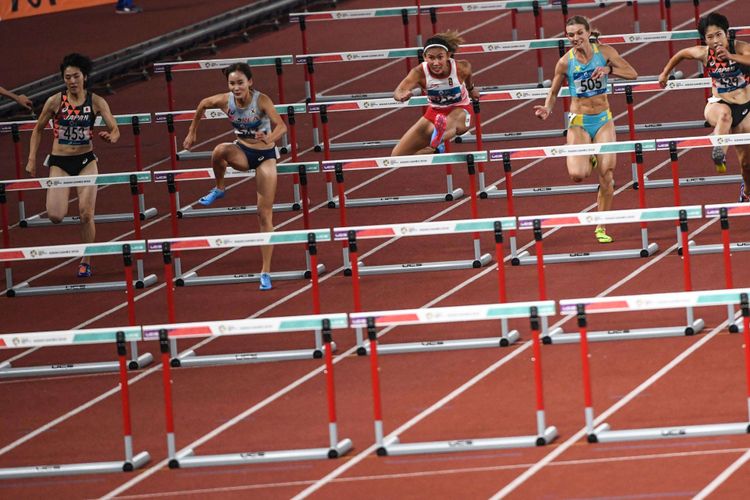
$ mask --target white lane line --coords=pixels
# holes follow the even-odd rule
[[[729,479],[731,475],[738,471],[743,465],[750,461],[750,450],[748,450],[727,468],[723,471],[693,498],[696,500],[703,500],[713,493],[725,482]]]
[[[445,475],[460,475],[491,472],[510,471],[527,468],[533,465],[528,463],[517,463],[504,465],[441,469],[435,469],[404,473],[395,473],[348,477],[335,479],[333,483],[343,483],[377,481],[387,481],[397,479],[409,479],[425,477],[439,477]],[[747,448],[733,448],[693,451],[664,453],[568,460],[558,461],[549,465],[555,467],[562,467],[586,465],[613,464],[624,462],[636,462],[677,458],[687,458],[709,456],[718,456],[750,452]],[[224,487],[186,490],[175,490],[167,492],[127,495],[117,497],[124,500],[192,495],[203,495],[215,493],[222,493],[302,486],[310,485],[315,480],[299,480],[293,481],[266,483],[258,483]]]

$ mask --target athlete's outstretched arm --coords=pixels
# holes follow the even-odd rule
[[[480,94],[479,90],[475,87],[475,83],[473,80],[472,68],[470,62],[465,60],[457,60],[456,63],[457,63],[458,73],[461,79],[470,95],[471,99],[477,100],[480,98]]]
[[[271,132],[265,137],[261,137],[266,134],[257,131],[255,138],[260,140],[264,140],[267,142],[276,142],[288,131],[285,123],[277,111],[271,99],[266,94],[261,94],[259,101],[260,107],[269,118],[272,126]]]
[[[35,176],[36,166],[36,157],[41,140],[41,135],[47,124],[54,116],[56,110],[60,105],[60,94],[59,93],[48,98],[33,130],[30,140],[29,156],[25,169],[31,176]]]
[[[676,66],[683,60],[698,60],[704,62],[707,54],[707,47],[703,46],[693,46],[681,50],[671,57],[659,76],[658,80],[661,86],[665,87],[669,78],[669,75]]]
[[[534,107],[536,116],[542,120],[546,120],[552,111],[566,75],[567,63],[566,59],[564,57],[559,59],[555,67],[555,73],[544,105],[537,105]]]
[[[194,118],[191,122],[187,135],[183,142],[183,147],[186,149],[190,149],[197,139],[197,135],[198,125],[206,109],[217,108],[225,109],[228,105],[228,94],[224,93],[208,97],[201,100],[195,112]]]
[[[408,74],[399,84],[395,90],[393,96],[396,101],[403,102],[409,100],[412,96],[412,89],[419,87],[424,76],[421,64],[411,69]]]
[[[95,111],[102,116],[102,118],[107,126],[108,131],[99,132],[99,137],[106,142],[111,143],[115,143],[119,140],[120,136],[119,128],[106,100],[98,95],[94,95],[92,99]]]
[[[601,46],[602,53],[608,61],[607,67],[597,67],[592,76],[594,78],[601,78],[606,74],[612,76],[616,76],[625,79],[635,79],[638,75],[636,70],[612,47],[607,45]]]

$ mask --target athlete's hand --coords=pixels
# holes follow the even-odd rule
[[[539,105],[534,106],[535,111],[535,115],[539,118],[543,120],[546,120],[551,113],[551,110],[545,106]]]
[[[196,140],[196,134],[193,132],[188,132],[187,136],[186,137],[183,142],[183,147],[188,150],[193,146]]]
[[[662,88],[666,88],[669,78],[669,74],[667,73],[661,73],[658,78],[658,82],[659,84]]]
[[[254,134],[254,138],[259,141],[268,142],[269,134],[264,131],[255,131]]]
[[[470,98],[473,100],[479,100],[480,98],[480,92],[478,88],[474,87],[471,91],[469,91]]]
[[[399,102],[404,102],[409,100],[412,96],[412,92],[408,90],[404,90],[398,89],[394,92],[394,99]]]
[[[36,166],[36,162],[35,160],[30,158],[27,163],[25,170],[30,176],[35,177]]]
[[[592,73],[591,78],[595,80],[598,80],[609,74],[609,68],[606,66],[599,66],[595,68],[595,69]]]
[[[32,110],[33,104],[33,102],[25,95],[18,95],[18,97],[16,100],[18,104],[22,106],[28,110]]]
[[[112,143],[116,142],[113,139],[112,135],[107,131],[100,131],[98,135],[103,141],[108,143]]]
[[[729,60],[729,53],[725,47],[721,45],[717,45],[714,51],[716,58],[722,61],[726,61]]]

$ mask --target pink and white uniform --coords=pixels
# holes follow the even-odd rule
[[[456,61],[452,57],[449,61],[450,67],[450,72],[448,76],[440,78],[435,76],[431,71],[427,62],[423,62],[422,65],[426,80],[426,91],[429,107],[423,116],[428,120],[434,123],[435,117],[439,114],[448,115],[454,108],[463,108],[466,112],[467,127],[470,122],[472,109],[470,97],[465,85],[458,77]]]

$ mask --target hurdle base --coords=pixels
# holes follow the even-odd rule
[[[593,433],[589,434],[588,441],[592,443],[622,442],[627,441],[683,438],[717,436],[750,434],[750,423],[746,422],[730,423],[686,426],[682,427],[677,426],[654,428],[649,428],[622,430],[611,430],[608,424],[603,424],[596,428]]]
[[[690,254],[693,255],[719,253],[723,253],[723,244],[698,245],[692,241],[690,241]],[[750,242],[739,242],[735,243],[730,243],[729,247],[731,252],[750,251]]]
[[[691,325],[634,329],[611,330],[605,331],[587,332],[587,341],[592,342],[631,340],[673,337],[679,337],[698,333],[704,329],[705,323],[703,319],[698,318],[694,320]],[[543,340],[545,344],[568,344],[580,342],[580,334],[572,332],[564,335],[547,336]]]
[[[203,366],[237,364],[248,364],[270,362],[293,360],[298,360],[321,359],[324,352],[320,349],[300,349],[298,350],[290,350],[266,352],[260,352],[240,353],[220,355],[198,355],[192,350],[187,350],[179,354],[177,358],[172,358],[170,363],[172,367],[180,367]],[[335,342],[331,342],[331,348],[334,353],[337,348]]]
[[[65,225],[80,224],[80,216],[70,216],[64,217],[60,223],[54,223],[49,219],[36,215],[19,221],[20,227],[35,227],[59,225]],[[95,214],[94,219],[95,223],[107,223],[116,222],[133,221],[133,212],[129,213],[101,214]],[[156,208],[149,208],[140,214],[140,220],[146,220],[155,217],[158,213]]]
[[[42,286],[30,286],[28,282],[23,282],[16,285],[6,291],[6,297],[46,295],[69,293],[97,292],[106,291],[115,291],[124,290],[128,287],[124,281],[110,282],[88,283]],[[157,279],[156,275],[152,274],[145,277],[144,280],[137,280],[133,282],[133,286],[139,289],[148,287],[156,283]]]
[[[249,273],[229,275],[198,276],[196,272],[191,271],[175,279],[176,286],[193,286],[223,284],[246,283],[260,282],[260,273]],[[309,279],[312,273],[308,270],[299,270],[297,271],[287,271],[271,272],[270,274],[273,280],[286,280]],[[325,271],[325,265],[319,263],[317,268],[319,275]]]
[[[27,377],[89,373],[119,372],[119,362],[113,361],[111,362],[69,363],[61,363],[52,365],[38,366],[13,367],[11,363],[3,363],[0,367],[0,379],[20,377]],[[137,365],[133,369],[141,368],[150,364],[154,361],[152,353],[144,353],[134,360],[129,360],[129,365],[136,363]]]
[[[711,176],[704,176],[681,178],[679,180],[679,185],[682,187],[686,187],[700,185],[738,184],[743,181],[742,180],[741,176],[737,175],[715,175]],[[645,179],[644,182],[646,188],[673,188],[673,183],[672,179],[663,179],[653,180]]]
[[[128,472],[141,468],[150,461],[150,454],[144,451],[134,456],[132,461],[95,462],[87,463],[42,465],[35,466],[4,468],[0,468],[0,479],[9,479],[71,475],[101,473]]]
[[[254,214],[258,214],[258,208],[254,205],[241,206],[206,208],[195,209],[194,207],[187,206],[179,209],[177,213],[178,218],[195,218],[233,215]],[[301,205],[295,202],[291,203],[274,204],[272,208],[273,212],[279,212],[296,211],[301,209]]]
[[[469,349],[506,347],[518,341],[520,335],[518,331],[513,330],[508,333],[507,337],[480,338],[472,339],[448,340],[443,340],[403,343],[389,344],[379,344],[377,350],[379,355],[421,352],[428,352],[458,350]],[[370,355],[369,345],[365,345],[363,354]]]
[[[389,196],[381,197],[352,199],[346,198],[346,208],[354,207],[376,206],[406,204],[415,203],[426,203],[452,201],[460,198],[464,196],[464,191],[460,188],[456,188],[452,192],[429,194],[398,196]],[[331,208],[335,208],[339,206],[338,196],[335,196],[329,206]]]
[[[478,268],[484,267],[493,261],[491,254],[484,254],[477,260],[437,261],[439,262],[414,263],[392,264],[387,265],[367,266],[362,262],[359,263],[359,275],[374,275],[396,273],[435,271],[452,270]]]
[[[190,456],[176,459],[176,467],[185,468],[208,466],[242,465],[247,464],[281,462],[303,460],[323,460],[341,457],[350,451],[353,445],[351,440],[347,438],[338,442],[335,448],[318,448],[272,451],[261,451],[216,455],[196,456],[189,450]]]
[[[386,443],[378,451],[378,455],[396,456],[429,453],[445,453],[488,450],[522,448],[542,446],[549,444],[558,437],[558,432],[554,425],[546,428],[544,434],[539,436],[535,435],[491,438],[465,439],[429,442],[409,443],[400,443],[397,437]]]
[[[513,197],[552,195],[569,194],[586,193],[597,192],[599,184],[582,184],[580,185],[552,186],[545,186],[530,188],[524,188],[518,189],[514,188],[512,193]],[[489,186],[486,190],[479,193],[480,198],[486,199],[489,198],[506,198],[506,191],[499,189],[495,186]]]
[[[658,244],[654,243],[650,243],[646,249],[630,249],[610,251],[576,252],[565,254],[544,254],[544,263],[548,264],[578,261],[593,261],[623,259],[649,257],[658,251]],[[513,265],[537,265],[537,255],[519,255],[511,261]]]

